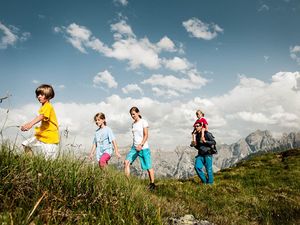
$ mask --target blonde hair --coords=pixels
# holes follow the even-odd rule
[[[99,118],[103,120],[104,120],[104,124],[106,127],[106,121],[105,114],[101,112],[97,113],[94,117],[94,121],[96,121],[97,118]]]
[[[37,98],[40,94],[45,96],[46,98],[46,99],[50,100],[50,99],[54,98],[55,94],[54,90],[52,86],[47,84],[43,84],[39,86],[35,91],[36,96]]]
[[[201,114],[202,114],[204,118],[204,112],[198,109],[196,112],[196,115]]]

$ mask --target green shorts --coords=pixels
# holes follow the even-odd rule
[[[127,160],[132,164],[138,156],[139,156],[141,168],[144,170],[147,170],[152,168],[152,163],[150,149],[148,148],[140,150],[142,151],[137,151],[133,145],[131,149],[129,152],[126,157],[126,161]]]

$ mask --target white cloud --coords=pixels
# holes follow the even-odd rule
[[[290,57],[297,62],[298,65],[300,65],[300,46],[296,46],[298,45],[291,47],[290,48]]]
[[[115,24],[112,24],[111,26],[111,30],[117,34],[115,37],[118,39],[122,38],[122,36],[129,37],[135,37],[135,35],[132,30],[130,26],[127,24],[125,20],[121,20],[121,21]]]
[[[31,33],[27,32],[23,32],[19,38],[20,41],[23,42],[27,41],[31,36]]]
[[[270,58],[269,56],[264,56],[264,59],[265,63],[268,63]]]
[[[81,104],[71,103],[54,103],[54,107],[57,113],[61,131],[67,127],[70,131],[70,138],[62,143],[63,145],[69,142],[84,144],[87,152],[89,150],[93,135],[96,128],[93,122],[93,116],[100,111],[106,114],[108,124],[112,129],[116,136],[119,146],[130,146],[132,138],[130,129],[132,121],[128,111],[133,106],[137,106],[140,110],[143,117],[147,119],[150,125],[149,134],[149,141],[151,149],[164,148],[162,149],[172,150],[178,145],[188,145],[190,141],[190,133],[192,129],[192,125],[196,118],[195,111],[199,108],[204,111],[209,124],[209,128],[215,135],[218,143],[224,142],[230,144],[258,129],[262,130],[267,129],[276,133],[299,131],[300,117],[300,92],[293,89],[297,86],[300,78],[300,72],[280,72],[273,75],[269,83],[254,78],[243,76],[239,76],[240,82],[233,89],[224,95],[207,98],[196,97],[187,101],[157,101],[146,97],[124,98],[114,95],[98,103]],[[20,108],[14,109],[10,109],[7,126],[23,124],[33,118],[37,112],[39,106],[37,102],[36,104],[28,104]],[[17,128],[4,129],[4,136],[10,136],[12,141],[16,136]],[[0,121],[4,121],[6,110],[0,107]],[[31,133],[22,133],[23,136],[19,135],[19,141],[25,137],[29,137]],[[164,88],[154,87],[158,92]]]
[[[5,49],[9,46],[14,46],[16,45],[18,41],[23,42],[29,39],[31,35],[29,32],[24,32],[20,33],[20,29],[14,26],[5,26],[0,20],[0,38],[1,36],[0,43],[0,49]]]
[[[93,78],[93,82],[94,86],[97,86],[103,84],[107,85],[107,87],[112,88],[117,88],[118,84],[115,80],[111,73],[109,71],[105,70],[106,71],[100,72]]]
[[[127,6],[128,4],[128,0],[114,0],[114,2],[122,5],[123,6]]]
[[[223,29],[216,24],[213,23],[209,24],[203,22],[197,18],[192,18],[182,23],[186,30],[190,33],[192,37],[195,37],[201,39],[210,40],[216,37],[217,37],[218,33],[223,33]]]
[[[62,28],[58,27],[54,27],[53,30],[55,33],[59,33],[62,32]]]
[[[66,30],[66,32],[71,36],[66,39],[73,45],[73,46],[83,53],[87,53],[84,47],[84,44],[88,44],[91,34],[91,32],[83,26],[78,26],[78,25],[74,23],[70,25],[69,26]]]
[[[176,51],[176,47],[172,40],[166,36],[164,36],[157,44],[157,46],[159,49],[171,52],[175,52]]]
[[[239,117],[243,120],[247,121],[248,122],[258,123],[261,124],[261,123],[268,124],[274,124],[276,121],[272,119],[261,113],[245,112],[246,111],[242,112],[238,112],[237,115]]]
[[[131,93],[140,92],[138,93],[143,94],[143,92],[141,88],[136,84],[129,84],[127,85],[123,88],[122,89],[123,93],[127,94]]]
[[[32,83],[37,84],[41,83],[40,82],[39,80],[32,80]]]
[[[57,88],[61,89],[65,89],[65,85],[62,84],[57,86],[59,87]]]
[[[157,69],[161,67],[160,63],[160,59],[154,45],[146,38],[141,39],[139,40],[131,38],[127,39],[124,39],[116,41],[112,46],[112,50],[106,54],[106,56],[115,58],[121,60],[128,60],[129,62],[130,68],[134,69],[139,67],[141,64],[149,69]]]
[[[14,34],[13,33],[10,29],[0,22],[0,31],[4,32],[3,33],[3,35],[1,39],[0,46],[0,50],[1,48],[3,49],[7,48],[10,44],[11,45],[13,46],[17,41],[17,36]]]
[[[262,4],[259,8],[258,10],[259,12],[264,11],[269,11],[270,9],[270,7],[268,5],[264,4]]]
[[[183,78],[179,78],[173,75],[167,75],[155,74],[151,76],[151,77],[143,81],[142,84],[149,84],[155,87],[160,87],[164,89],[164,91],[156,89],[152,89],[155,91],[156,95],[164,95],[161,93],[166,93],[166,92],[170,93],[166,96],[178,96],[180,92],[181,93],[187,93],[195,89],[199,89],[203,86],[209,81],[202,77],[201,77],[196,70],[191,70],[187,72],[187,77]]]
[[[227,94],[223,96],[217,97],[211,99],[220,112],[215,114],[221,115],[220,111],[223,112],[223,117],[227,122],[227,126],[231,126],[244,135],[255,129],[269,129],[272,131],[288,131],[285,126],[288,126],[291,130],[296,128],[295,124],[299,124],[300,120],[300,115],[298,112],[300,109],[300,105],[297,100],[300,96],[299,92],[295,91],[294,89],[300,76],[299,72],[292,73],[288,72],[280,72],[272,76],[272,82],[268,83],[252,78],[248,78],[244,76],[240,77],[240,83],[232,90]]]
[[[186,58],[173,57],[175,58],[168,60],[169,59],[164,59],[163,62],[166,68],[170,69],[174,71],[184,71],[188,69],[192,66],[191,63],[190,64]]]
[[[128,60],[129,68],[134,69],[144,66],[149,69],[159,69],[162,65],[162,60],[159,55],[162,51],[173,52],[177,51],[181,53],[183,48],[176,49],[176,47],[172,40],[165,36],[157,43],[153,43],[146,37],[138,39],[130,27],[125,20],[122,20],[117,23],[111,25],[111,30],[113,33],[114,41],[110,48],[99,39],[93,36],[92,32],[87,28],[73,23],[66,27],[55,27],[54,30],[57,33],[64,33],[68,42],[72,44],[73,47],[86,54],[88,49],[91,49],[100,53],[107,57],[119,60]]]
[[[168,99],[173,97],[177,97],[180,96],[178,92],[173,90],[168,89],[166,90],[167,89],[162,89],[157,87],[153,87],[152,90],[155,96],[159,96],[157,97],[163,96],[164,98],[168,98]]]

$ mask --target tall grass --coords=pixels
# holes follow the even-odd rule
[[[211,185],[203,185],[196,176],[188,180],[162,179],[157,180],[157,189],[151,193],[147,188],[147,180],[141,180],[134,177],[127,179],[123,173],[110,167],[103,171],[82,160],[65,157],[52,161],[47,161],[40,157],[28,157],[22,154],[17,154],[7,145],[2,145],[0,155],[0,224],[157,224],[168,224],[168,218],[192,214],[199,220],[207,220],[216,224],[300,224],[300,150],[293,150],[281,153],[263,155],[240,163],[235,167],[218,172],[215,176],[215,183]]]
[[[0,177],[1,181],[0,194],[0,221],[4,221],[8,224],[24,224],[32,222],[36,224],[137,224],[161,224],[159,209],[151,201],[150,193],[145,190],[145,186],[133,179],[129,181],[124,175],[110,168],[106,170],[102,171],[89,165],[84,162],[69,158],[64,158],[52,161],[47,161],[40,157],[27,157],[23,155],[14,154],[11,150],[6,147],[2,146],[0,156]]]
[[[275,154],[271,153],[254,158],[248,161],[244,161],[235,167],[218,172],[215,177],[216,182],[212,186],[200,184],[198,178],[194,178],[180,184],[179,181],[174,180],[164,181],[157,194],[172,201],[180,204],[181,210],[177,211],[178,215],[189,213],[194,215],[198,218],[206,219],[218,224],[300,224],[300,149]]]

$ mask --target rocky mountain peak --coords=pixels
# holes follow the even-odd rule
[[[270,131],[264,130],[266,131],[257,130],[246,137],[245,140],[248,145],[251,152],[254,153],[262,150],[264,151],[272,149],[276,147],[276,141],[273,137]]]

